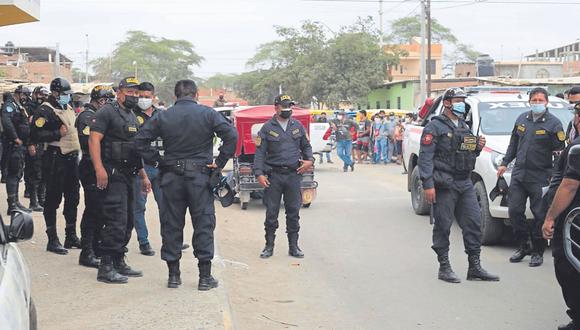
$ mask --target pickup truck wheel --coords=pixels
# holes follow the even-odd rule
[[[477,198],[481,211],[481,221],[482,243],[484,245],[493,245],[499,243],[502,237],[504,228],[505,227],[502,221],[491,216],[489,209],[489,202],[486,189],[484,184],[482,181],[478,181],[475,185],[475,191]]]
[[[37,330],[37,313],[36,308],[34,302],[35,301],[31,298],[29,310],[29,329],[32,330]]]
[[[425,199],[422,186],[422,183],[419,176],[419,169],[417,165],[413,170],[411,176],[411,193],[412,205],[414,210],[417,215],[425,215],[429,214],[430,210],[430,206]]]

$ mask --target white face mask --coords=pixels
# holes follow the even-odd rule
[[[337,118],[338,120],[342,120],[343,118],[343,116],[342,115],[338,115]]]
[[[140,109],[145,110],[149,109],[151,107],[152,103],[152,99],[146,98],[139,98],[138,105]]]

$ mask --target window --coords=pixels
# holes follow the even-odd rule
[[[399,109],[400,111],[401,107],[401,97],[397,97],[397,109]]]
[[[391,105],[390,100],[387,100],[386,103],[386,109],[390,109],[391,107]]]
[[[436,71],[438,70],[436,70],[437,64],[436,66],[437,62],[438,61],[431,59],[429,63],[430,63],[430,73],[433,75],[437,73]]]
[[[549,71],[543,68],[539,70],[538,70],[536,74],[536,77],[537,79],[548,78],[550,77],[550,75]]]
[[[402,83],[402,88],[405,89],[407,87],[407,83],[405,82]]]
[[[400,74],[403,74],[403,67],[401,64],[400,69]]]
[[[376,108],[374,109],[380,109],[381,107],[380,101],[376,101]]]

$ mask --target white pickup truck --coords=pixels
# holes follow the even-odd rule
[[[497,169],[500,164],[507,149],[514,124],[518,116],[529,109],[528,97],[527,92],[529,88],[519,90],[515,88],[499,88],[494,91],[487,88],[477,88],[467,89],[469,97],[465,100],[467,111],[466,120],[472,128],[474,135],[479,130],[479,134],[486,137],[487,142],[486,146],[478,158],[471,178],[475,186],[476,195],[481,208],[482,218],[482,240],[484,245],[491,245],[497,243],[502,237],[505,225],[509,225],[509,219],[507,205],[501,205],[501,196],[492,201],[489,196],[489,192],[495,187],[497,180]],[[417,166],[422,132],[425,125],[432,117],[441,113],[442,107],[441,96],[434,101],[426,118],[421,125],[408,125],[405,131],[403,143],[403,159],[408,172],[408,189],[411,193],[412,206],[416,214],[422,215],[429,214],[430,206],[425,200]],[[572,112],[568,110],[568,103],[561,99],[550,96],[549,111],[561,120],[565,129],[573,116]],[[513,163],[508,166],[508,171],[504,176],[509,185]],[[528,208],[527,216],[531,218],[531,213]]]

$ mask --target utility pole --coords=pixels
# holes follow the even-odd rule
[[[425,47],[426,28],[425,11],[425,0],[421,0],[421,12],[420,19],[421,31],[420,64],[420,101],[421,103],[425,101],[427,96],[426,89],[426,70]]]
[[[380,29],[380,39],[379,44],[381,48],[384,46],[384,34],[383,15],[384,14],[383,7],[383,0],[380,0],[379,3],[379,15],[380,25],[379,23]]]
[[[431,93],[431,77],[432,73],[431,66],[432,59],[431,48],[432,35],[431,30],[431,8],[430,6],[431,0],[427,0],[426,3],[427,30],[427,62],[426,66],[427,70],[427,83],[426,85],[427,97],[430,97]]]
[[[87,47],[86,50],[85,59],[86,63],[85,70],[85,83],[88,84],[89,80],[89,36],[90,35],[86,34]]]
[[[55,57],[54,76],[56,77],[60,77],[60,47],[59,43],[56,44]]]

